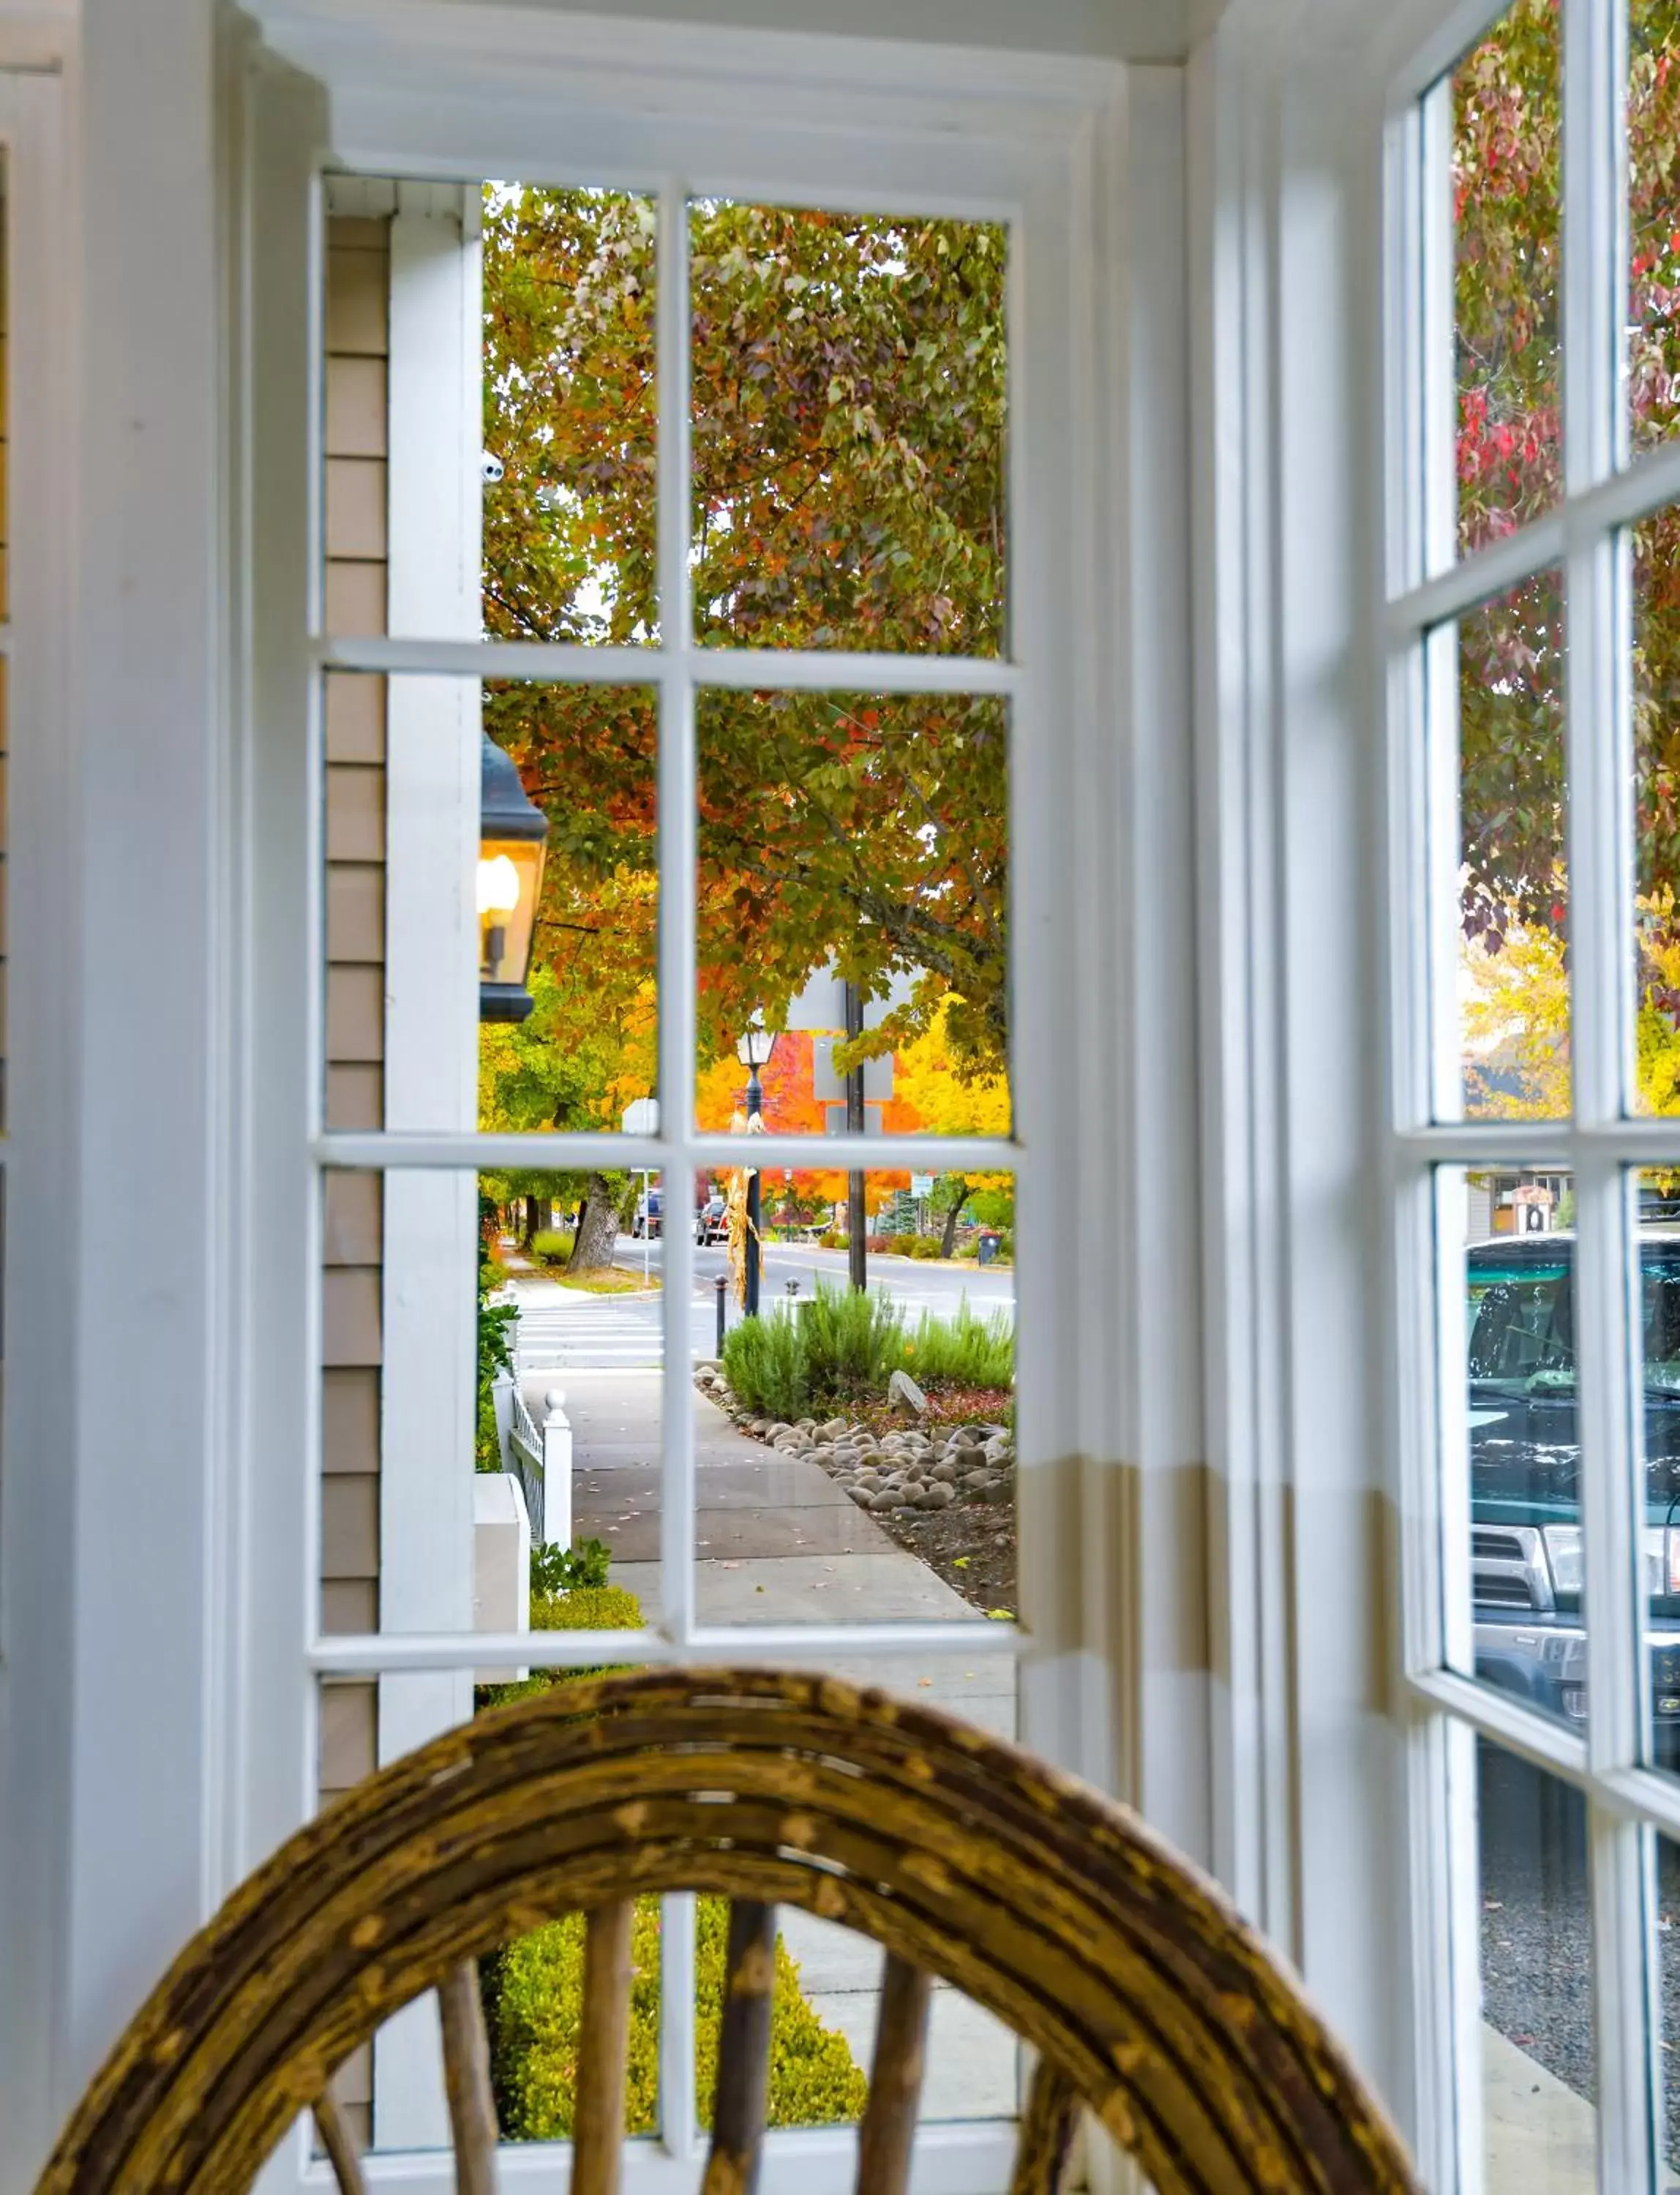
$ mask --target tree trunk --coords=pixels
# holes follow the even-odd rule
[[[534,1195],[528,1195],[523,1201],[524,1208],[522,1247],[528,1253],[532,1248],[535,1235],[540,1230],[541,1206],[539,1199]]]
[[[590,1174],[579,1226],[568,1269],[574,1272],[606,1269],[613,1264],[617,1233],[617,1211],[606,1181],[599,1173]]]
[[[954,1253],[955,1233],[961,1212],[972,1193],[970,1185],[965,1182],[961,1186],[955,1199],[946,1213],[940,1254],[946,1259],[951,1258]]]

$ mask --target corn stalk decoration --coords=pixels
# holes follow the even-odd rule
[[[728,1225],[728,1253],[732,1288],[737,1305],[745,1309],[747,1247],[750,1228],[748,1205],[750,1182],[759,1169],[745,1166],[730,1171],[725,1194]],[[737,1107],[731,1121],[731,1133],[763,1134],[763,1115],[748,1116]],[[759,1244],[762,1257],[761,1233]]]

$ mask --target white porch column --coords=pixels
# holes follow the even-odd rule
[[[379,1622],[386,1632],[472,1629],[476,1184],[470,1175],[393,1173],[385,1188]],[[388,691],[385,1105],[390,1129],[471,1129],[476,1116],[477,928],[473,890],[478,840],[481,726],[478,684],[471,680],[392,677]],[[476,193],[455,185],[402,185],[391,228],[389,450],[389,624],[391,633],[474,638],[480,630],[481,281]],[[374,2136],[380,2149],[436,2147],[448,2140],[436,2014],[429,1997],[386,2026],[375,2049]],[[384,1676],[379,1685],[378,1756],[386,1762],[471,1714],[471,1674],[467,1671]]]

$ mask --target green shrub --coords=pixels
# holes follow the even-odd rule
[[[493,2071],[504,2134],[511,2140],[554,2140],[570,2137],[581,2007],[584,1919],[573,1914],[547,1925],[510,1946],[498,1962],[492,2041]],[[809,2126],[855,2119],[862,2112],[868,2085],[843,2037],[826,2027],[799,1989],[799,1969],[778,1936],[772,2008],[767,2120],[771,2126]],[[632,1923],[632,1967],[626,2123],[629,2134],[652,2133],[657,2127],[660,1906],[652,1898],[638,1900]],[[702,2126],[709,2123],[722,2011],[728,1918],[727,1900],[706,1895],[696,1902],[696,2104]]]
[[[530,1606],[529,1628],[534,1630],[615,1630],[640,1628],[644,1622],[639,1598],[627,1588],[603,1584],[598,1586],[580,1586],[560,1594],[534,1596]],[[549,1673],[557,1677],[572,1677],[579,1673],[563,1670]]]
[[[909,1247],[909,1254],[915,1259],[926,1260],[940,1258],[942,1253],[941,1243],[936,1236],[917,1236],[911,1239]]]
[[[582,2003],[583,1916],[574,1913],[542,1926],[480,1962],[501,2134],[512,2140],[551,2140],[569,2138]],[[799,1988],[799,1969],[777,1937],[767,2119],[771,2125],[815,2125],[855,2119],[863,2110],[868,2088],[843,2037],[826,2027]],[[626,2129],[633,2135],[656,2129],[660,1983],[660,1904],[650,1897],[638,1901],[632,1925],[632,1979],[626,2083]],[[729,1902],[703,1896],[696,1901],[696,2100],[702,2124],[707,2124],[716,2072],[724,1987]],[[644,1620],[638,1598],[626,1589],[598,1584],[532,1600],[533,1629],[638,1629]],[[541,1671],[526,1683],[488,1688],[489,1700],[499,1702],[607,1672],[603,1669]]]
[[[796,1318],[797,1335],[805,1354],[805,1387],[814,1403],[823,1405],[866,1400],[884,1388],[892,1372],[905,1361],[901,1316],[884,1292],[866,1293],[819,1286],[809,1305]]]
[[[535,1232],[529,1245],[532,1256],[541,1265],[563,1267],[569,1264],[574,1236],[569,1230],[545,1230]]]
[[[498,1283],[494,1276],[503,1270],[482,1255],[477,1273],[476,1356],[476,1397],[475,1423],[475,1469],[482,1472],[499,1472],[504,1466],[494,1400],[494,1384],[499,1377],[514,1370],[513,1339],[519,1314],[517,1304],[492,1302],[491,1297]]]
[[[798,1322],[782,1314],[741,1320],[726,1335],[723,1357],[724,1368],[732,1391],[749,1410],[791,1420],[808,1414],[811,1402],[802,1334]]]
[[[973,1387],[1009,1387],[1013,1382],[1013,1333],[1010,1321],[1002,1312],[983,1318],[974,1312],[965,1297],[955,1315],[946,1319],[925,1311],[906,1344],[906,1361],[918,1383],[943,1382]]]
[[[604,1542],[590,1537],[569,1550],[550,1542],[531,1549],[529,1581],[532,1595],[550,1596],[568,1593],[578,1587],[599,1587],[607,1585],[611,1555]]]
[[[1001,1312],[982,1318],[965,1301],[950,1319],[925,1311],[913,1331],[906,1333],[900,1311],[883,1292],[863,1293],[819,1285],[815,1295],[796,1316],[782,1311],[741,1322],[726,1337],[723,1363],[730,1386],[749,1410],[790,1420],[828,1409],[862,1405],[881,1397],[894,1368],[908,1368],[921,1385],[934,1382],[979,1387],[1007,1387],[1013,1384],[1013,1338],[1010,1321]]]
[[[629,1589],[605,1585],[581,1586],[553,1595],[534,1593],[529,1604],[529,1628],[533,1630],[633,1630],[641,1628],[644,1620],[639,1598]],[[598,1667],[540,1669],[523,1679],[477,1687],[475,1691],[475,1708],[494,1707],[541,1692],[556,1685],[612,1674],[633,1665],[610,1664]]]

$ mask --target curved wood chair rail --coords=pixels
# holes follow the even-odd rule
[[[611,2195],[621,2147],[630,1900],[646,1893],[696,1889],[730,1898],[728,1988],[706,2195],[748,2195],[762,2135],[774,1904],[795,1905],[871,1936],[887,1953],[874,2077],[859,2143],[859,2189],[896,2195],[908,2175],[931,1976],[955,1985],[1023,2037],[1038,2054],[1018,2146],[1015,2195],[1053,2195],[1079,2105],[1091,2109],[1164,2195],[1252,2195],[1252,2190],[1416,2191],[1403,2146],[1289,1975],[1215,1889],[1123,1809],[1019,1750],[932,1710],[807,1674],[758,1671],[655,1673],[557,1688],[476,1718],[368,1779],[293,1836],[188,1945],[130,2026],[66,2129],[38,2195],[209,2195],[244,2189],[300,2111],[313,2108],[342,2188],[357,2190],[361,2169],[326,2085],[333,2069],[407,2001],[440,1990],[459,2187],[494,2186],[494,2121],[471,1960],[567,1910],[587,1912],[574,2195]]]

